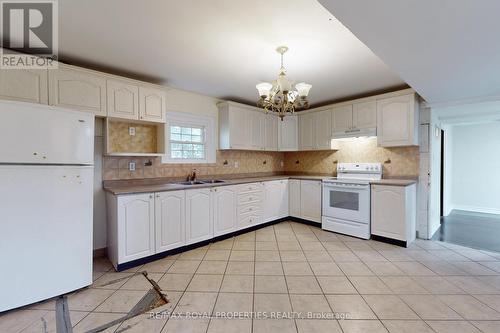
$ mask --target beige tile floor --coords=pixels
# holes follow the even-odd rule
[[[84,332],[120,317],[129,311],[151,286],[143,277],[132,273],[145,270],[166,292],[171,302],[156,311],[172,312],[175,316],[159,316],[153,319],[144,314],[110,328],[105,332],[239,332],[278,332],[371,332],[444,332],[500,332],[500,254],[481,251],[439,242],[418,240],[407,249],[373,241],[367,241],[323,231],[318,228],[292,222],[284,222],[177,255],[169,257],[117,274],[106,259],[94,261],[94,285],[70,295],[68,300],[74,332]],[[55,332],[55,302],[51,300],[0,315],[0,332],[43,332],[45,326],[48,332]],[[108,283],[120,278],[125,278],[113,284]],[[250,313],[261,316],[251,318]],[[226,315],[238,316],[235,320]]]

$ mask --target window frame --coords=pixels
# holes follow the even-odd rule
[[[162,155],[161,162],[165,164],[208,164],[216,162],[215,127],[216,122],[214,117],[210,117],[186,113],[180,112],[167,112],[164,134],[165,150],[165,155]],[[203,159],[191,158],[187,159],[181,158],[171,158],[171,149],[170,130],[171,126],[175,126],[201,128],[203,129],[203,135],[205,151],[205,155]],[[182,143],[182,142],[175,140],[174,142]]]

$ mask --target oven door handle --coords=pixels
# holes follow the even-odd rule
[[[344,185],[340,186],[329,184],[324,184],[323,187],[325,188],[341,190],[344,189],[365,190],[367,190],[369,189],[369,185],[365,186],[354,186]]]

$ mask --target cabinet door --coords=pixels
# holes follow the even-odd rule
[[[212,197],[212,193],[210,189],[200,189],[196,190],[186,190],[186,244],[190,244],[213,238],[213,220]]]
[[[405,146],[417,144],[415,130],[414,132],[415,121],[414,116],[415,108],[414,94],[407,95],[378,100],[377,103],[377,140],[379,145],[388,147],[393,146]]]
[[[47,70],[39,69],[0,69],[0,98],[4,99],[43,104],[47,104],[48,93],[47,90]]]
[[[281,218],[289,216],[289,183],[288,179],[284,180],[280,180],[280,193],[278,205],[279,209],[278,210],[278,218]]]
[[[251,112],[241,108],[229,106],[229,125],[230,145],[230,149],[251,149],[250,141],[249,137],[250,137],[249,125],[247,122],[248,118],[247,113]]]
[[[299,144],[300,150],[311,150],[315,149],[315,114],[310,113],[308,114],[301,115],[298,117],[299,123]]]
[[[263,215],[263,222],[266,222],[278,219],[279,217],[281,203],[281,199],[283,192],[282,188],[281,181],[277,180],[278,181],[272,181],[264,182],[264,192]]]
[[[49,70],[49,104],[66,108],[91,112],[98,116],[106,116],[106,79],[91,72],[72,67],[59,64],[59,69]]]
[[[156,251],[157,253],[180,247],[185,245],[185,191],[172,191],[170,192],[165,192],[157,193],[155,199]]]
[[[118,199],[118,246],[119,250],[118,259],[119,263],[123,263],[145,257],[155,253],[155,236],[154,199],[153,194],[141,194],[137,195],[132,195],[120,196]]]
[[[269,114],[265,116],[265,126],[264,124],[265,132],[265,150],[270,151],[277,151],[278,149],[278,124],[279,118],[276,116]]]
[[[296,179],[290,179],[289,182],[289,203],[290,215],[294,217],[301,217],[301,209],[300,205],[301,199],[301,192],[300,188],[301,184],[301,181]]]
[[[335,107],[333,108],[332,117],[332,133],[342,133],[352,128],[352,115],[353,105],[344,105],[346,106]]]
[[[237,206],[237,198],[235,188],[231,186],[224,186],[224,187],[213,188],[214,204],[214,236],[217,236],[229,233],[236,230],[237,226],[236,212]]]
[[[298,120],[297,116],[285,116],[282,121],[280,119],[278,129],[278,147],[279,151],[298,151]]]
[[[301,180],[300,193],[300,207],[301,217],[308,220],[316,222],[321,222],[321,202],[322,192],[321,181]]]
[[[331,145],[332,137],[332,129],[331,125],[332,121],[332,110],[326,110],[314,114],[315,123],[313,129],[315,133],[315,143],[314,145],[316,149],[323,150],[328,150],[332,148],[332,143]]]
[[[265,114],[260,112],[247,111],[248,121],[247,123],[250,127],[250,141],[251,149],[256,150],[262,150],[264,147],[264,120]]]
[[[140,120],[164,123],[166,115],[166,101],[165,92],[160,89],[151,88],[147,87],[139,87],[139,118]]]
[[[373,185],[371,193],[371,232],[372,234],[400,240],[406,240],[405,209],[405,187],[397,186],[393,186]]]
[[[353,105],[353,127],[358,129],[369,128],[375,128],[377,125],[377,120],[376,101],[367,101],[369,102],[358,103]]]
[[[108,116],[111,117],[136,120],[139,119],[139,91],[137,86],[126,82],[114,80],[107,80],[107,108]]]

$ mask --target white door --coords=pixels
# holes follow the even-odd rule
[[[353,105],[353,127],[358,129],[369,128],[375,128],[377,125],[377,116],[376,101],[369,101],[367,102],[357,103]]]
[[[49,70],[49,104],[71,109],[91,112],[98,116],[106,117],[106,79],[98,75],[93,72],[66,65],[59,64],[57,69],[53,69]]]
[[[237,197],[234,186],[224,186],[222,187],[218,187],[213,189],[214,204],[214,236],[217,236],[229,233],[236,230],[237,226],[236,210],[237,208]]]
[[[129,195],[119,196],[117,201],[118,219],[118,263],[122,263],[146,257],[155,253],[155,219],[154,198],[153,194],[139,194],[135,195]]]
[[[138,86],[123,81],[113,80],[107,80],[107,111],[108,117],[138,120],[139,118],[139,91]]]
[[[2,269],[0,288],[0,312],[60,295],[90,285],[92,281],[92,255],[93,167],[34,166],[6,165],[0,167],[0,238],[0,248]]]
[[[413,135],[413,131],[414,121],[413,117],[414,99],[414,94],[400,96],[379,100],[377,100],[377,141],[380,146],[401,146],[414,144]]]
[[[321,222],[321,216],[322,186],[321,188],[322,182],[320,181],[306,180],[301,180],[300,193],[300,207],[301,217],[307,220],[317,222]]]
[[[399,186],[390,186],[372,185],[371,206],[372,206],[371,217],[371,229],[372,234],[388,237],[401,240],[406,240],[405,195],[405,187]]]
[[[279,180],[280,186],[280,195],[278,198],[279,202],[278,203],[279,210],[278,208],[278,218],[281,218],[289,216],[289,188],[288,179],[284,180]]]
[[[195,189],[191,190],[186,190],[186,244],[190,244],[213,238],[213,220],[212,197],[212,193],[210,189]]]
[[[265,132],[265,150],[268,151],[277,151],[278,149],[278,123],[279,119],[278,117],[271,114],[267,114],[269,115],[265,115],[265,126],[264,124]]]
[[[264,114],[260,112],[247,111],[248,119],[248,124],[250,127],[250,141],[251,149],[256,150],[262,150],[264,147]]]
[[[298,151],[298,120],[297,116],[285,116],[282,121],[279,121],[278,130],[278,147],[279,151]]]
[[[275,181],[270,181],[264,182],[264,192],[263,215],[263,222],[266,222],[278,219],[280,212],[281,208],[283,191],[280,179]]]
[[[2,117],[0,124],[0,132],[3,138],[9,138],[0,141],[0,163],[30,163],[53,164],[93,164],[94,154],[94,115],[87,112],[72,111],[43,105],[5,101],[0,101],[0,113]],[[14,144],[8,139],[15,139]]]
[[[343,133],[348,130],[352,129],[352,115],[353,105],[344,105],[346,106],[334,107],[332,113],[332,133]]]
[[[251,112],[241,108],[229,106],[229,125],[230,145],[229,149],[251,149],[249,124],[247,122],[247,112]]]
[[[290,179],[289,182],[289,202],[290,216],[297,217],[301,217],[301,212],[300,208],[301,202],[301,193],[300,189],[301,185],[301,181],[296,179]]]
[[[139,87],[139,118],[140,120],[164,123],[166,115],[166,101],[165,92],[161,89],[146,87]]]
[[[155,200],[156,250],[157,253],[180,247],[185,245],[185,191],[170,191],[168,192],[164,192],[156,193]]]
[[[0,69],[0,98],[4,99],[20,101],[33,103],[46,104],[48,100],[47,81],[47,69]]]
[[[299,146],[301,150],[311,150],[315,149],[315,115],[313,112],[308,114],[301,115],[298,117],[299,121]]]
[[[313,129],[315,133],[315,141],[314,145],[316,149],[324,150],[328,150],[332,148],[332,143],[331,145],[332,137],[332,110],[326,110],[314,114],[314,120],[315,120],[314,124]]]

